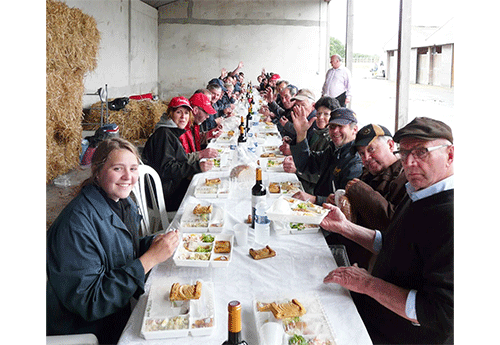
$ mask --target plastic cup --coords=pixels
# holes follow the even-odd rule
[[[246,246],[248,241],[248,233],[249,229],[248,225],[241,223],[234,225],[233,229],[236,239],[238,246]]]
[[[261,326],[261,331],[262,337],[264,341],[264,345],[281,345],[283,342],[283,333],[284,335],[283,327],[279,324],[275,322],[267,322]]]
[[[338,207],[339,206],[339,202],[341,197],[346,194],[344,189],[340,189],[335,192],[335,203]]]

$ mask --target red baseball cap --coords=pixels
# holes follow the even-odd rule
[[[191,106],[197,106],[201,108],[208,114],[215,114],[216,112],[212,106],[210,100],[206,94],[202,93],[194,93],[189,100]]]
[[[168,107],[171,107],[176,108],[182,106],[184,106],[192,110],[189,100],[184,97],[180,96],[172,98],[168,105]]]
[[[279,74],[273,74],[270,79],[271,80],[279,80],[281,78]]]

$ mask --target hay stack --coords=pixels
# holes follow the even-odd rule
[[[84,91],[84,74],[97,68],[97,55],[99,48],[100,36],[95,19],[76,8],[70,8],[64,3],[52,0],[46,0],[46,151],[46,181],[48,182],[59,175],[66,173],[78,165],[81,147],[82,131],[81,121],[82,117],[82,98]]]
[[[125,108],[118,111],[109,111],[109,115],[108,122],[118,124],[120,131],[120,136],[134,143],[141,143],[145,141],[153,131],[155,124],[159,121],[162,114],[167,111],[168,106],[166,102],[162,101],[151,101],[150,99],[136,100],[130,99]],[[85,123],[98,123],[100,120],[100,102],[97,102],[92,105],[89,113],[84,120]],[[96,125],[89,129],[97,129],[99,125]]]

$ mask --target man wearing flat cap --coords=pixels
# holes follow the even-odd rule
[[[324,205],[332,210],[320,224],[324,229],[338,233],[358,243],[378,256],[371,273],[357,266],[341,267],[329,273],[324,279],[324,283],[337,283],[352,291],[353,298],[374,344],[428,344],[453,343],[454,288],[453,267],[453,234],[454,174],[453,167],[454,155],[453,136],[450,127],[434,119],[419,117],[395,133],[394,140],[400,145],[396,153],[401,160],[408,181],[406,185],[407,195],[399,205],[388,227],[384,233],[359,226],[348,221],[339,209],[331,205]]]
[[[347,183],[345,190],[345,195],[351,211],[351,220],[357,224],[370,229],[377,229],[383,232],[389,224],[396,207],[406,195],[405,185],[407,181],[401,162],[394,154],[395,144],[390,131],[385,126],[374,124],[369,124],[360,129],[356,136],[352,150],[357,151],[363,162],[363,173],[359,179],[355,178]],[[356,243],[337,234],[331,237],[339,243],[345,245],[351,262],[356,262],[360,267],[368,268],[368,263],[372,253]],[[330,194],[326,202],[335,204],[335,194]]]
[[[314,190],[314,196],[304,192],[299,192],[293,196],[303,200],[308,200],[319,205],[326,202],[328,195],[334,192],[334,184],[336,189],[344,189],[348,181],[359,177],[362,172],[362,164],[361,159],[357,153],[351,150],[358,129],[356,115],[351,109],[345,108],[337,108],[331,112],[328,126],[329,130],[329,135],[332,140],[328,148],[323,151],[310,151],[307,138],[307,131],[312,125],[315,118],[308,120],[305,115],[294,111],[292,114],[293,122],[297,135],[296,145],[291,145],[290,148],[295,166],[299,176],[304,173],[315,174],[319,174],[319,178]]]

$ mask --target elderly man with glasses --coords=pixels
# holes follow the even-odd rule
[[[454,201],[454,148],[451,128],[443,122],[428,118],[418,117],[394,134],[394,141],[399,143],[399,150],[395,152],[401,160],[408,182],[406,186],[408,194],[398,207],[385,233],[368,229],[348,221],[339,209],[331,205],[325,204],[331,211],[321,224],[324,229],[340,234],[358,243],[379,256],[370,272],[356,266],[341,267],[329,273],[324,279],[324,283],[337,283],[352,291],[354,301],[372,339],[375,344],[403,343],[424,344],[453,343],[454,289],[453,263]]]

